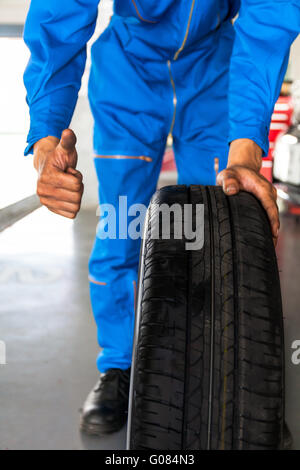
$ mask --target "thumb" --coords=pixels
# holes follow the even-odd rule
[[[221,173],[220,172],[217,178],[217,184],[221,186],[222,186],[224,193],[228,195],[233,195],[238,193],[240,189],[240,186],[239,181],[237,175],[232,171],[224,169]]]
[[[75,133],[70,129],[67,129],[62,132],[61,139],[58,145],[61,149],[67,152],[71,152],[76,150],[75,149],[76,141],[77,141]]]

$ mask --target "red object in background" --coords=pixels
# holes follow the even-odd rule
[[[171,171],[177,171],[174,154],[172,147],[167,147],[165,152],[163,160],[161,172]]]
[[[290,205],[289,209],[289,213],[293,215],[300,216],[300,207],[295,205]]]
[[[275,105],[270,127],[269,140],[270,145],[269,150],[268,156],[264,158],[262,163],[261,174],[267,178],[271,183],[273,179],[273,159],[275,144],[277,139],[282,133],[286,132],[292,123],[293,108],[291,96],[280,96],[278,100]]]
[[[272,175],[273,173],[273,156],[276,139],[289,128],[292,123],[293,108],[292,104],[292,100],[290,96],[280,96],[275,106],[271,121],[269,137],[270,146],[268,156],[263,159],[261,174],[267,178],[271,183],[273,179]],[[162,167],[162,172],[176,171],[176,167],[173,149],[169,146],[166,150],[163,160]]]

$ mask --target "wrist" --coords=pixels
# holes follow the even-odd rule
[[[228,160],[228,167],[237,165],[249,168],[257,172],[260,170],[262,163],[262,149],[253,141],[249,139],[238,139],[233,141],[230,145]]]

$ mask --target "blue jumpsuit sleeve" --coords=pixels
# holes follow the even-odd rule
[[[24,29],[24,39],[31,52],[30,59],[24,74],[24,83],[27,90],[27,101],[30,112],[30,128],[27,140],[28,145],[25,151],[25,155],[32,153],[33,144],[40,139],[49,135],[60,138],[62,131],[69,126],[76,103],[86,60],[86,44],[94,32],[97,16],[99,0],[32,0]]]
[[[229,98],[229,142],[241,138],[248,138],[253,140],[263,149],[264,155],[267,155],[269,146],[268,137],[270,122],[275,103],[278,98],[288,63],[290,46],[300,31],[300,0],[242,0],[239,17],[235,24],[235,39],[230,69]]]

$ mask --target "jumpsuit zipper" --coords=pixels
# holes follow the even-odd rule
[[[175,54],[173,60],[177,60],[179,55],[183,50],[185,46],[186,42],[188,38],[190,27],[194,9],[195,4],[195,0],[192,0],[191,8],[190,10],[188,22],[184,38],[182,43],[180,47]]]
[[[171,66],[171,61],[169,60],[168,59],[167,63],[169,71],[170,79],[173,91],[173,101],[174,109],[173,116],[170,129],[167,140],[167,144],[172,147],[173,141],[173,135],[172,135],[174,127],[176,115],[177,107],[177,99],[175,83],[172,75]],[[180,47],[176,52],[173,58],[174,62],[175,61],[177,60],[179,55],[183,50],[186,44],[188,37],[192,18],[195,4],[195,0],[192,0],[192,2],[189,15],[188,22],[184,38],[182,43]]]
[[[169,60],[168,59],[167,63],[169,71],[170,81],[172,86],[173,94],[173,115],[171,124],[170,129],[167,140],[167,144],[168,146],[172,146],[173,142],[173,135],[172,135],[175,122],[177,107],[177,100],[176,89],[171,69],[171,61]]]

